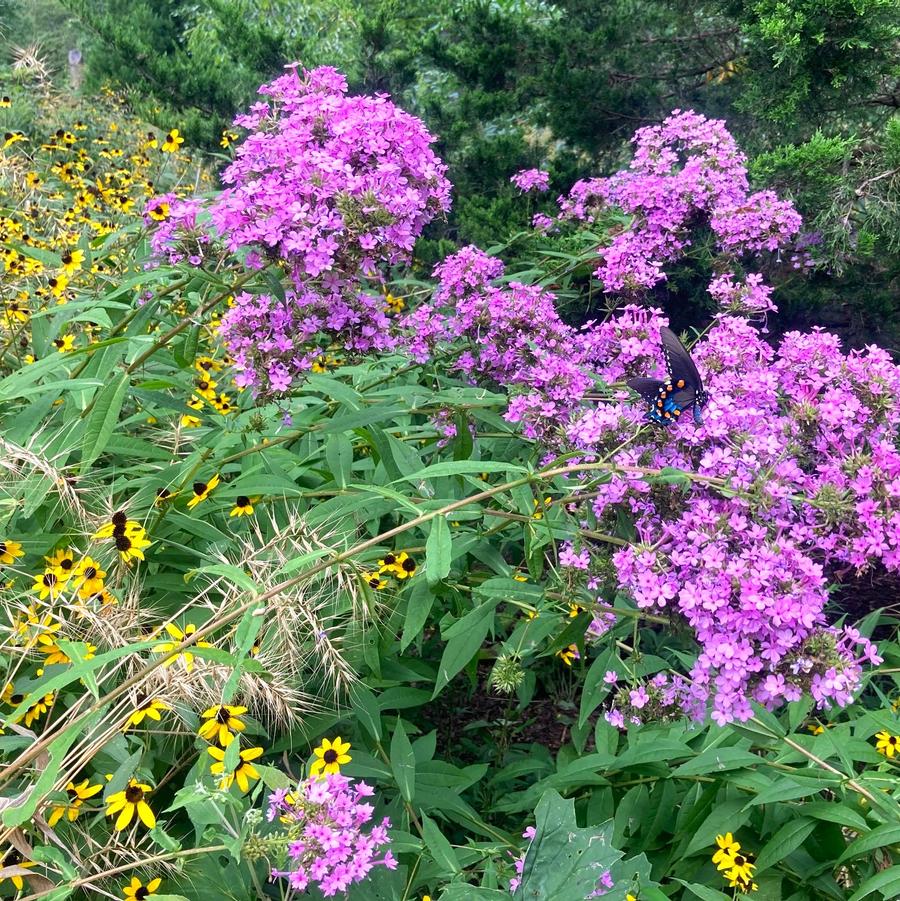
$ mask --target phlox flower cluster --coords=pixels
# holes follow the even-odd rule
[[[326,898],[348,891],[352,884],[360,882],[379,864],[394,870],[398,864],[390,851],[381,852],[390,842],[388,834],[390,823],[386,818],[366,831],[362,829],[373,819],[374,807],[364,799],[374,796],[374,790],[364,782],[358,782],[334,773],[323,778],[310,778],[301,783],[295,791],[277,790],[270,796],[267,817],[270,822],[276,821],[287,830],[286,868],[272,868],[271,878],[285,878],[292,890],[302,893],[315,884]]]
[[[549,189],[549,172],[542,170],[533,167],[532,169],[521,170],[511,177],[510,181],[523,193],[527,193],[533,191],[545,191]]]
[[[772,191],[749,192],[745,158],[722,120],[709,119],[695,112],[676,110],[659,125],[642,128],[634,134],[635,154],[628,168],[608,177],[578,181],[566,197],[559,197],[560,218],[592,222],[604,208],[616,208],[631,216],[631,224],[598,251],[602,261],[595,272],[607,292],[641,292],[666,279],[665,267],[683,255],[692,244],[697,226],[709,226],[720,256],[734,266],[742,257],[780,249],[798,232],[802,221],[790,202],[780,200]],[[743,291],[755,309],[771,309],[759,276]],[[726,289],[714,280],[715,290],[731,303],[738,288]]]
[[[222,318],[218,334],[225,341],[234,360],[235,379],[237,386],[267,393],[278,393],[288,391],[299,376],[311,369],[321,354],[329,349],[334,341],[339,341],[344,351],[354,354],[389,351],[395,345],[382,295],[361,290],[350,295],[345,284],[331,294],[319,287],[300,286],[286,291],[283,298],[267,294],[241,293],[234,298],[233,304]],[[326,277],[323,286],[334,281]]]
[[[861,676],[861,662],[878,660],[874,646],[853,631],[829,629],[824,612],[829,572],[840,565],[862,571],[879,563],[892,571],[900,567],[900,455],[893,440],[900,406],[900,369],[883,350],[872,347],[844,355],[836,337],[820,331],[787,334],[777,349],[771,348],[747,319],[722,315],[693,354],[711,394],[702,425],[683,423],[671,431],[648,428],[633,440],[641,406],[586,409],[567,427],[571,445],[593,455],[613,450],[612,463],[655,470],[671,466],[691,474],[688,487],[654,484],[637,474],[618,473],[599,487],[591,511],[601,524],[612,523],[623,505],[633,519],[640,540],[612,555],[619,583],[643,609],[675,613],[690,626],[702,650],[686,684],[679,687],[681,705],[692,715],[703,718],[711,701],[713,716],[719,723],[749,718],[753,699],[772,708],[809,690],[821,706],[848,704]],[[607,322],[597,332],[617,334],[622,351],[610,345],[608,361],[597,370],[609,382],[628,374],[664,321],[658,310],[642,316],[627,308],[620,317],[628,328]],[[631,436],[629,447],[614,451]]]
[[[512,421],[522,421],[524,434],[534,438],[556,421],[567,419],[569,411],[593,382],[583,370],[582,339],[579,332],[562,322],[555,308],[554,295],[543,288],[512,281],[500,288],[490,283],[503,274],[503,264],[472,245],[446,258],[433,272],[439,283],[431,301],[416,308],[400,322],[406,333],[405,348],[421,362],[436,354],[452,354],[451,367],[475,382],[500,385],[514,393],[506,416]]]
[[[276,259],[290,276],[294,289],[282,298],[243,298],[223,318],[223,335],[235,357],[242,384],[262,393],[283,391],[309,368],[309,341],[314,335],[320,350],[335,343],[354,354],[387,349],[389,323],[377,288],[366,289],[381,278],[381,267],[409,261],[415,239],[427,223],[450,208],[450,188],[445,167],[430,148],[434,140],[420,120],[400,110],[385,96],[348,96],[346,79],[332,67],[301,71],[293,64],[284,75],[258,89],[263,98],[234,121],[249,131],[222,177],[226,187],[208,206],[209,221],[229,251],[241,253],[250,269]],[[173,203],[169,221],[160,224],[153,247],[161,255],[180,255],[177,205]]]
[[[212,220],[232,251],[248,246],[267,250],[289,265],[298,284],[334,269],[346,274],[373,268],[379,261],[391,264],[408,260],[416,237],[434,216],[448,209],[450,185],[444,175],[446,168],[429,147],[434,140],[419,120],[396,107],[385,95],[348,97],[346,78],[330,66],[300,72],[292,65],[284,75],[259,89],[267,101],[254,105],[249,115],[239,116],[234,123],[252,131],[237,148],[235,161],[224,171],[223,180],[228,187],[211,207]]]

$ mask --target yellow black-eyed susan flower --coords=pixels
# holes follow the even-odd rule
[[[170,653],[182,642],[194,634],[197,628],[195,624],[187,624],[183,630],[172,623],[165,624],[165,629],[173,640],[154,646],[152,650],[156,653]],[[189,648],[166,660],[162,666],[168,667],[177,660],[182,662],[186,671],[190,672],[193,668],[194,655]],[[207,648],[212,647],[210,642],[199,640],[194,643],[194,647]]]
[[[102,784],[90,785],[90,779],[85,779],[77,785],[71,780],[65,788],[68,799],[65,803],[57,804],[53,806],[47,819],[47,823],[51,828],[55,826],[57,822],[65,816],[71,822],[76,820],[84,802],[102,791]]]
[[[226,415],[235,409],[233,404],[229,396],[223,392],[212,399],[211,403],[216,411],[223,415]]]
[[[59,548],[50,557],[46,557],[47,567],[47,571],[52,572],[57,576],[60,582],[65,582],[71,577],[75,570],[76,566],[73,551],[69,548]]]
[[[53,296],[59,299],[64,295],[69,283],[69,279],[63,274],[51,277],[48,281],[48,286],[52,295]]]
[[[196,393],[202,398],[211,401],[215,399],[216,395],[216,388],[219,383],[208,377],[204,376],[197,380],[195,388]]]
[[[171,490],[165,487],[159,487],[156,492],[156,496],[154,502],[154,506],[160,506],[164,504],[174,496]]]
[[[7,565],[13,564],[16,558],[23,556],[24,552],[20,543],[10,540],[0,541],[0,564]]]
[[[207,374],[214,372],[219,372],[222,368],[222,363],[208,356],[200,356],[195,359],[194,366],[199,372]]]
[[[140,726],[146,717],[158,722],[161,721],[161,711],[172,710],[171,706],[167,703],[157,698],[149,698],[143,695],[139,695],[136,700],[134,708],[128,717],[124,726],[126,730],[131,726]]]
[[[545,497],[542,504],[538,499],[534,499],[533,502],[535,510],[532,515],[532,519],[539,520],[543,518],[545,509],[552,504],[552,497]]]
[[[30,728],[32,724],[38,721],[42,716],[48,712],[54,703],[55,696],[52,692],[44,695],[34,702],[25,712],[23,718],[26,727]]]
[[[220,746],[225,747],[233,741],[236,733],[244,731],[245,725],[239,717],[247,712],[247,708],[242,706],[218,705],[205,710],[200,717],[207,722],[202,723],[198,731],[199,736],[210,742],[217,742]]]
[[[415,560],[404,551],[397,553],[389,552],[384,558],[378,561],[379,568],[382,573],[390,573],[396,578],[402,580],[410,577],[415,574],[417,567]]]
[[[216,746],[209,746],[206,751],[217,761],[210,766],[210,772],[215,775],[222,774],[219,785],[223,790],[227,790],[235,781],[242,792],[249,791],[250,781],[260,779],[259,773],[251,762],[263,755],[264,751],[262,747],[252,747],[240,751],[238,764],[231,773],[225,773],[225,766],[224,761],[226,750]]]
[[[362,577],[371,588],[378,590],[385,588],[388,585],[387,580],[383,579],[380,572],[374,571],[372,572],[366,572],[362,573]]]
[[[161,885],[162,879],[159,877],[155,878],[144,884],[136,877],[132,877],[129,884],[123,888],[123,897],[124,901],[141,901],[156,894],[157,890]]]
[[[7,149],[11,146],[17,143],[26,141],[27,139],[23,132],[20,131],[4,132],[2,149]]]
[[[893,758],[896,754],[900,755],[900,735],[894,735],[885,730],[879,732],[875,734],[876,742],[876,750],[880,753],[889,758]]]
[[[64,252],[61,256],[61,264],[66,275],[70,277],[81,267],[85,259],[85,255],[83,251],[79,249]]]
[[[740,843],[734,840],[733,834],[729,832],[723,835],[716,835],[716,841],[717,849],[712,856],[712,862],[718,866],[724,861],[730,858],[741,849]]]
[[[316,758],[311,765],[311,773],[314,777],[340,773],[340,766],[350,762],[352,758],[347,752],[351,749],[350,743],[342,741],[337,735],[333,741],[325,737],[319,746],[313,749],[313,753]]]
[[[230,517],[239,517],[253,514],[254,510],[254,505],[249,496],[241,495],[236,498],[234,506],[230,512]]]
[[[59,353],[65,353],[74,350],[75,346],[75,336],[67,334],[60,336],[53,340],[54,345]]]
[[[574,660],[580,659],[580,654],[578,650],[577,645],[573,643],[566,648],[558,651],[556,655],[562,660],[564,664],[571,667]]]
[[[158,201],[147,210],[147,214],[151,220],[158,222],[166,221],[170,214],[170,204],[164,201]]]
[[[193,483],[192,488],[193,495],[187,504],[188,508],[193,508],[206,499],[207,499],[210,493],[219,483],[219,477],[217,473],[207,482],[200,481]]]
[[[16,847],[10,847],[4,854],[0,862],[0,868],[5,868],[15,866],[26,869],[36,866],[35,862],[27,861],[22,853]],[[21,891],[24,886],[23,878],[21,874],[15,874],[9,877],[0,877],[0,885],[4,882],[6,878],[10,878],[16,890]]]
[[[181,418],[180,423],[183,428],[196,428],[202,425],[202,420],[195,416],[188,414],[184,414]]]
[[[136,521],[128,519],[126,512],[122,510],[118,510],[112,514],[110,521],[105,524],[91,536],[94,539],[102,539],[112,537],[117,534],[122,534],[135,528],[140,528],[140,524]]]
[[[65,586],[65,582],[59,578],[55,572],[51,571],[47,571],[41,575],[34,577],[35,581],[32,590],[37,592],[40,600],[44,600],[48,598],[55,600],[59,595]]]
[[[103,539],[112,538],[121,559],[128,564],[132,559],[144,560],[143,549],[150,546],[151,542],[147,540],[144,528],[136,521],[128,519],[126,513],[120,510],[114,513],[110,521],[104,525],[90,537],[94,539]]]
[[[184,142],[184,138],[179,134],[179,129],[175,128],[168,132],[160,149],[166,153],[175,153]]]
[[[86,556],[76,564],[73,574],[74,579],[73,584],[78,590],[78,594],[81,599],[85,600],[102,592],[104,587],[104,580],[107,574],[101,567],[99,563],[89,556]]]
[[[125,789],[109,796],[105,802],[107,806],[106,816],[118,815],[113,827],[118,831],[125,830],[136,816],[148,828],[153,829],[157,823],[152,810],[144,798],[152,790],[149,785],[138,782],[132,777]]]
[[[12,103],[11,98],[7,95],[3,95],[0,99],[0,108],[7,108],[11,107]]]

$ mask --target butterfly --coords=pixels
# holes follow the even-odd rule
[[[692,409],[695,423],[702,423],[701,408],[707,403],[707,395],[703,388],[700,374],[689,354],[677,337],[669,328],[663,326],[660,330],[664,357],[669,376],[665,381],[648,378],[635,378],[627,381],[627,386],[638,393],[650,406],[647,415],[652,422],[668,426],[678,420],[685,410]]]

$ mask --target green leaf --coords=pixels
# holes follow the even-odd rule
[[[477,653],[491,628],[494,620],[496,601],[483,604],[457,622],[448,632],[464,623],[465,627],[453,635],[447,643],[443,652],[432,698],[436,697]]]
[[[325,454],[329,469],[336,484],[342,489],[352,482],[352,466],[354,454],[352,443],[345,433],[329,435],[325,443]]]
[[[745,808],[742,800],[735,799],[715,805],[710,813],[696,831],[683,856],[688,856],[702,850],[710,850],[715,843],[715,836],[729,832],[735,832],[748,820],[750,815]]]
[[[426,558],[425,565],[426,577],[429,584],[435,584],[448,576],[451,568],[452,552],[452,540],[448,523],[444,516],[439,516],[432,521],[431,530],[426,542]]]
[[[266,787],[271,790],[286,789],[291,787],[292,781],[290,777],[283,771],[276,767],[260,764],[255,761],[254,766],[260,773],[262,780]]]
[[[900,896],[900,866],[896,865],[877,873],[865,880],[851,896],[849,901],[860,901],[878,891],[885,901],[892,901]]]
[[[835,864],[840,865],[846,861],[880,848],[900,842],[900,824],[887,823],[879,826],[854,840]]]
[[[731,897],[719,891],[700,884],[690,883],[680,879],[675,880],[680,883],[702,901],[732,901]]]
[[[390,754],[391,768],[402,797],[408,802],[412,802],[415,786],[415,756],[411,744],[403,726],[402,720],[398,717],[391,743]]]
[[[245,663],[254,642],[265,620],[260,605],[246,611],[238,624],[235,637],[235,657],[237,662],[229,676],[222,691],[222,704],[230,704],[238,688],[241,675],[245,668]]]
[[[782,860],[802,845],[806,839],[816,827],[816,820],[801,817],[784,824],[768,841],[759,853],[756,863],[758,873]]]
[[[573,799],[563,799],[556,791],[550,790],[543,795],[535,810],[536,834],[527,851],[520,884],[513,897],[515,901],[524,901],[532,899],[552,899],[556,901],[582,901],[596,889],[598,877],[623,855],[611,845],[613,826],[611,820],[600,826],[582,829],[577,826]]]
[[[496,461],[480,461],[464,460],[462,461],[447,461],[431,465],[410,474],[395,478],[395,481],[415,481],[448,476],[497,472],[513,472],[525,474],[529,471],[521,465]]]
[[[401,653],[422,631],[434,604],[434,595],[426,581],[419,580],[414,582],[413,586],[409,594],[400,646]]]
[[[823,801],[804,804],[801,809],[802,815],[813,817],[817,819],[842,825],[860,832],[867,832],[869,827],[866,821],[861,815],[844,804]]]
[[[755,766],[765,761],[760,757],[740,748],[730,747],[712,747],[705,750],[695,758],[681,765],[674,771],[673,775],[680,776],[703,774],[711,774]]]
[[[758,805],[800,798],[815,794],[827,789],[834,789],[839,780],[820,776],[805,778],[801,781],[787,776],[775,780],[772,785],[759,792],[745,807],[749,808]]]
[[[352,709],[364,727],[376,741],[380,741],[382,733],[380,711],[374,695],[363,683],[356,683],[350,689],[350,700]]]
[[[592,713],[610,691],[610,686],[603,681],[605,674],[609,669],[615,653],[613,649],[609,648],[594,660],[586,675],[581,695],[578,726],[583,727]]]
[[[435,862],[439,864],[445,873],[451,873],[455,875],[461,872],[461,867],[452,846],[433,820],[423,813],[421,817],[423,839]]]

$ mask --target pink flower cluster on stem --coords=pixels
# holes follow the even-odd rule
[[[390,823],[386,818],[366,831],[362,829],[373,819],[374,807],[364,800],[374,795],[374,790],[364,782],[353,783],[349,778],[335,774],[322,778],[306,779],[295,791],[277,790],[270,796],[267,816],[270,822],[277,821],[286,828],[287,867],[271,869],[272,878],[284,878],[293,891],[302,893],[315,884],[326,898],[345,893],[351,885],[363,881],[375,866],[382,865],[394,870],[398,864],[390,851],[381,852],[390,842],[388,834]]]
[[[873,646],[855,631],[830,629],[825,613],[829,572],[840,566],[860,571],[880,564],[890,570],[900,569],[900,454],[893,439],[900,408],[900,368],[878,347],[843,354],[836,337],[820,331],[788,334],[774,351],[746,319],[722,315],[694,353],[711,395],[702,426],[687,421],[671,431],[646,427],[633,440],[643,414],[642,406],[584,408],[567,430],[572,445],[626,467],[675,468],[688,473],[686,484],[658,484],[634,474],[616,474],[598,489],[591,511],[603,526],[612,524],[623,507],[631,516],[641,540],[613,554],[619,582],[642,609],[672,612],[690,626],[702,650],[686,684],[679,686],[680,704],[695,717],[705,717],[710,703],[717,722],[748,719],[753,699],[772,708],[809,690],[821,706],[848,704],[859,683],[862,662],[879,660]],[[596,330],[617,337],[623,352],[614,352],[597,373],[610,382],[633,372],[636,350],[657,355],[661,314],[626,309],[622,316],[633,332],[626,340],[614,319]]]
[[[745,158],[722,120],[713,120],[692,111],[676,110],[659,125],[642,128],[634,134],[635,154],[628,168],[609,177],[578,181],[566,197],[559,197],[560,218],[592,222],[605,207],[623,210],[632,221],[599,251],[602,260],[595,273],[608,293],[646,291],[666,279],[665,267],[681,258],[692,244],[698,227],[710,228],[722,261],[733,269],[742,258],[782,248],[799,230],[802,220],[790,202],[781,200],[771,191],[749,192]],[[761,310],[771,309],[758,277],[746,291]]]
[[[243,252],[250,267],[274,260],[288,273],[295,288],[283,297],[244,297],[224,316],[222,333],[236,362],[241,385],[262,393],[284,391],[305,372],[318,351],[335,344],[354,354],[390,348],[389,323],[378,289],[382,268],[409,261],[415,240],[427,223],[450,208],[450,186],[443,165],[430,148],[434,140],[420,120],[397,108],[386,96],[348,96],[346,79],[330,66],[301,72],[292,65],[285,74],[259,89],[264,98],[234,122],[249,131],[222,177],[228,187],[208,206],[212,224],[230,252]],[[156,243],[164,250],[171,228],[166,222]]]

